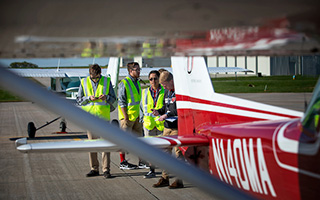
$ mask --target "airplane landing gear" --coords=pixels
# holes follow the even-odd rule
[[[60,123],[60,132],[66,132],[66,129],[67,127],[65,119],[62,119]]]
[[[52,123],[61,118],[62,117],[59,117],[49,122],[47,122],[42,126],[38,128],[36,128],[33,122],[29,122],[28,125],[27,129],[29,138],[34,138],[37,130],[38,130]],[[60,128],[61,132],[65,132],[66,130],[66,123],[65,119],[62,119],[60,123]]]
[[[28,124],[28,128],[27,129],[29,138],[34,138],[35,137],[36,129],[36,128],[33,122],[29,122]]]

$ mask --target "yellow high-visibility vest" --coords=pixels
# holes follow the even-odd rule
[[[156,120],[159,119],[159,116],[153,116],[152,113],[151,109],[155,109],[157,110],[163,107],[164,91],[164,89],[161,85],[160,93],[159,93],[157,101],[156,106],[154,106],[154,101],[151,95],[149,88],[144,89],[142,92],[142,97],[141,101],[142,101],[144,117],[143,118],[144,122],[143,124],[145,128],[149,130],[153,130],[155,126],[159,131],[163,131],[164,127],[164,121],[160,121]]]
[[[135,121],[139,116],[140,108],[141,90],[140,82],[138,81],[137,81],[139,89],[139,92],[132,81],[129,77],[127,77],[122,80],[122,81],[126,89],[127,102],[128,104],[127,109],[127,113],[130,121]],[[118,106],[118,114],[119,120],[125,119],[121,109],[119,105]]]
[[[98,49],[84,48],[81,54],[81,57],[91,57],[100,58],[101,56],[101,55],[98,51]]]
[[[93,88],[91,82],[90,76],[87,77],[82,79],[81,80],[81,86],[83,90],[85,96],[90,96],[94,95],[96,97],[98,97],[103,94],[108,95],[109,92],[110,78],[111,77],[107,77],[101,76],[96,91],[95,95],[94,93]],[[104,119],[108,121],[110,120],[110,105],[103,101],[99,99],[93,101],[91,101],[87,104],[82,106],[82,109],[94,115]]]
[[[91,57],[92,55],[92,49],[90,48],[86,48],[82,50],[84,51],[81,53],[81,57]]]
[[[144,42],[142,46],[143,50],[142,54],[140,55],[143,57],[152,58],[153,56],[153,51],[151,47],[150,43]]]
[[[163,44],[161,43],[157,43],[156,46],[154,55],[156,56],[154,57],[161,57],[164,55],[162,54],[163,48]]]

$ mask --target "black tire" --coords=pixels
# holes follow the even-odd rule
[[[61,121],[60,124],[60,132],[66,132],[66,129],[67,127],[65,122]]]
[[[35,137],[36,129],[36,128],[33,122],[29,122],[28,125],[28,134],[29,138],[34,138]]]

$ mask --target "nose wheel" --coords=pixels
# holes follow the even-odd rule
[[[35,137],[36,129],[36,128],[33,122],[29,122],[28,125],[27,129],[29,138],[34,138]]]
[[[29,122],[27,128],[27,130],[29,138],[34,138],[37,130],[38,130],[52,123],[61,118],[62,117],[59,117],[49,122],[46,122],[46,124],[38,128],[36,128],[33,122]],[[63,118],[60,123],[60,131],[61,133],[65,133],[66,131],[67,126],[66,123],[65,119]]]
[[[66,124],[66,123],[64,119],[62,119],[60,123],[60,132],[66,132],[67,125]]]

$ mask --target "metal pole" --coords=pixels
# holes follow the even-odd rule
[[[256,69],[256,75],[258,75],[258,70],[259,72],[258,67],[258,56],[254,57],[256,58],[256,67],[255,65]]]
[[[53,112],[62,116],[83,128],[95,133],[95,135],[99,136],[109,141],[118,145],[122,148],[151,162],[160,167],[165,169],[183,179],[192,183],[200,189],[218,198],[227,199],[251,199],[253,198],[239,190],[234,188],[227,184],[222,182],[205,172],[191,165],[189,165],[173,157],[168,154],[141,141],[131,134],[120,129],[108,123],[104,120],[98,118],[90,114],[75,106],[63,98],[59,97],[52,93],[42,88],[35,83],[14,74],[0,65],[0,85],[5,88],[16,94],[24,97]]]
[[[247,56],[245,56],[245,69],[247,69]],[[247,72],[245,72],[245,75],[247,75]]]
[[[36,129],[37,130],[38,130],[56,121],[62,117],[58,117],[53,120],[49,122],[45,122],[47,123],[42,126]]]
[[[228,56],[225,56],[225,67],[228,67]],[[227,72],[224,74],[229,74]]]
[[[304,63],[303,58],[303,54],[301,57],[301,75],[304,76],[304,69],[303,68],[304,66],[303,61]]]

